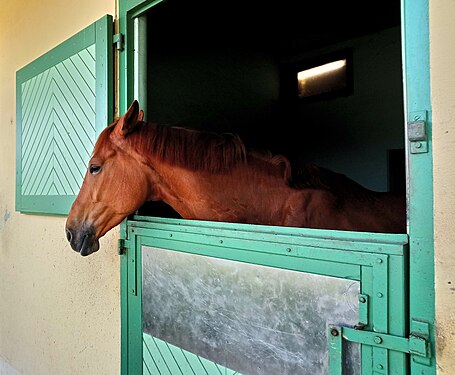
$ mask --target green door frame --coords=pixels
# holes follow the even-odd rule
[[[416,137],[407,142],[408,222],[409,246],[409,312],[410,332],[428,336],[432,352],[431,358],[414,358],[410,362],[411,374],[436,374],[434,325],[435,317],[433,212],[432,148],[431,131],[431,113],[429,59],[429,0],[401,0],[402,18],[403,67],[404,81],[404,102],[406,123],[420,121],[417,125],[423,127],[426,135],[420,138]],[[125,112],[134,95],[134,81],[132,72],[134,65],[133,48],[134,20],[162,0],[119,0],[119,32],[125,35],[125,49],[119,53],[119,113]],[[121,258],[121,285],[126,285],[128,262],[126,255]],[[122,288],[121,311],[127,311],[126,288]],[[412,126],[406,126],[406,138],[415,136]],[[128,328],[127,323],[122,320],[122,337],[125,339]],[[126,239],[126,220],[121,224],[121,236]],[[124,368],[126,351],[122,349],[122,375]],[[430,330],[429,334],[423,332],[428,323]]]
[[[411,321],[423,321],[429,323],[432,354],[430,361],[411,361],[411,374],[436,374],[435,353],[435,325],[434,255],[433,214],[433,177],[432,165],[431,112],[429,56],[429,0],[402,0],[402,31],[404,71],[404,90],[406,123],[418,120],[425,121],[427,135],[421,144],[421,148],[427,148],[426,152],[415,152],[414,142],[407,141],[408,183],[408,228],[410,252],[409,273],[409,312]],[[406,137],[410,136],[410,130],[406,129]],[[420,329],[410,326],[411,331]]]

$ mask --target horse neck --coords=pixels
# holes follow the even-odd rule
[[[168,204],[184,218],[220,221],[246,222],[251,223],[269,221],[274,211],[281,211],[280,207],[289,195],[284,192],[290,190],[283,180],[275,176],[257,172],[247,164],[236,168],[229,173],[211,173],[204,171],[196,171],[162,162],[152,157],[148,160],[152,171],[150,177],[154,192],[153,200],[161,200]],[[281,186],[282,193],[278,194],[277,186]],[[271,194],[271,186],[275,187],[275,194]]]

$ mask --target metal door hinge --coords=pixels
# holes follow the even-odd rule
[[[126,253],[127,249],[125,245],[125,240],[123,239],[119,239],[118,242],[118,255],[124,255]]]
[[[123,34],[119,33],[113,36],[113,43],[114,43],[117,50],[119,51],[123,51],[124,47],[124,40],[125,38]]]

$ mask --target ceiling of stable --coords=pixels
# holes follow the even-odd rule
[[[209,0],[167,0],[152,9],[150,16],[152,30],[160,30],[160,41],[167,44],[174,42],[184,45],[194,45],[195,42],[225,46],[231,43],[260,46],[281,56],[286,56],[304,50],[319,48],[323,46],[391,27],[400,25],[400,0],[365,1],[339,1],[325,0],[313,1],[283,0],[271,2],[254,0],[231,2],[224,2]]]

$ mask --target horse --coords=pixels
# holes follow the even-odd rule
[[[143,121],[144,113],[135,99],[125,113],[101,132],[95,144],[82,185],[68,215],[65,227],[66,235],[72,249],[84,257],[99,250],[99,239],[128,216],[134,213],[147,201],[158,201],[166,203],[184,219],[190,219],[281,226],[388,233],[405,233],[406,227],[405,199],[386,192],[378,192],[367,189],[345,175],[314,165],[292,167],[288,158],[265,151],[247,148],[238,135],[232,134],[221,134]]]

